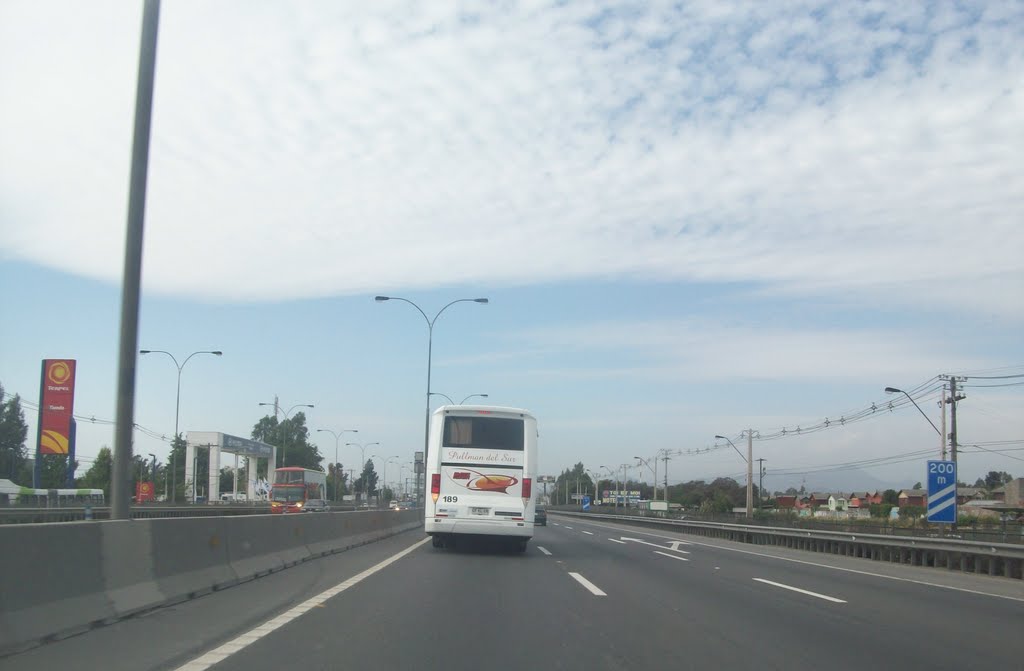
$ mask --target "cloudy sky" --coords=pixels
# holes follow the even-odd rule
[[[750,426],[766,434],[887,402],[884,386],[922,387],[922,407],[938,422],[936,374],[992,376],[1024,373],[1024,2],[532,2],[514,3],[216,2],[177,0],[161,8],[147,206],[140,346],[176,353],[222,348],[224,358],[194,358],[182,374],[182,428],[248,435],[265,401],[315,404],[308,417],[312,428],[359,428],[361,438],[406,461],[421,444],[427,329],[409,305],[373,303],[378,292],[408,297],[431,315],[454,298],[488,296],[490,305],[455,305],[435,327],[434,390],[456,397],[484,391],[493,403],[531,408],[541,420],[545,471],[575,464],[618,465],[663,448],[681,450],[669,480],[742,474],[745,465],[731,449],[697,453]],[[119,308],[141,2],[8,2],[0,10],[0,384],[35,402],[41,358],[79,359],[78,413],[113,419]],[[809,470],[930,449],[939,439],[911,406],[811,435],[754,443],[769,470],[814,484]],[[974,387],[960,408],[961,440],[1004,451],[964,453],[960,473],[971,480],[991,469],[1024,472],[1024,387]],[[173,433],[175,370],[169,359],[140,359],[136,420],[156,435]],[[870,468],[871,476],[906,486],[925,477],[921,455]],[[112,440],[110,426],[82,422],[78,452],[86,459]],[[137,451],[166,455],[167,443],[140,432]],[[341,444],[339,460],[352,464],[354,451]],[[333,458],[333,438],[319,444]]]

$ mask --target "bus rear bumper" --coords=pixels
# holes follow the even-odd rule
[[[459,534],[483,536],[498,536],[528,538],[533,538],[533,524],[528,524],[524,521],[500,520],[481,520],[434,518],[426,518],[425,523],[425,530],[428,535],[441,534]]]

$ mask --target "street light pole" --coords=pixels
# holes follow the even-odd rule
[[[143,349],[139,351],[141,355],[152,353],[162,353],[170,357],[177,369],[177,381],[174,438],[172,442],[171,456],[172,484],[171,494],[172,500],[176,502],[176,459],[174,448],[178,440],[179,428],[181,375],[184,367],[192,357],[198,354],[208,354],[218,356],[222,356],[223,352],[219,350],[209,351],[199,351],[193,352],[186,357],[183,362],[179,365],[176,358],[169,351]]]
[[[387,457],[379,455],[371,455],[371,459],[378,458],[382,460],[382,480],[383,486],[379,488],[380,493],[378,499],[378,507],[381,507],[381,500],[380,495],[383,495],[383,490],[387,487],[386,472],[387,464],[393,459],[400,459],[399,455],[394,455]]]
[[[458,405],[463,405],[468,399],[476,397],[488,398],[488,394],[482,393],[475,394],[471,394],[465,397]],[[449,396],[445,394],[437,392],[430,392],[430,396],[439,396],[443,397],[448,400],[450,405],[456,405],[453,399]]]
[[[657,501],[657,457],[654,458],[655,464],[653,470],[647,461],[641,457],[635,455],[634,459],[636,459],[643,463],[647,468],[653,472],[654,476],[653,497],[652,497],[654,501]]]
[[[754,432],[752,429],[745,432],[748,439],[748,456],[744,457],[730,439],[721,435],[716,435],[715,438],[726,440],[747,463],[746,518],[753,518],[752,465],[753,460],[752,455],[752,440]]]
[[[885,387],[885,393],[902,393],[908,398],[937,433],[942,437],[942,432],[923,411],[913,398],[904,390],[892,387]]]
[[[432,332],[435,322],[445,310],[456,303],[465,302],[473,302],[483,304],[489,303],[489,298],[459,299],[450,302],[439,310],[432,319],[415,303],[405,298],[386,296],[376,296],[374,301],[381,302],[396,300],[411,304],[424,318],[428,327],[428,350],[425,418],[424,445],[424,457],[425,463],[429,463],[429,446],[431,378],[432,344]],[[425,501],[418,502],[425,508]]]
[[[380,446],[380,442],[374,442],[363,445],[363,444],[351,442],[344,445],[349,446],[357,446],[361,451],[361,474],[365,467],[366,463],[365,454],[365,448],[374,445]],[[366,494],[366,483],[364,479],[363,486],[364,494]],[[368,495],[367,498],[367,506],[369,502]],[[358,505],[358,498],[356,502]]]
[[[338,449],[340,436],[347,432],[359,433],[357,429],[344,429],[337,432],[327,429],[317,429],[317,432],[327,432],[334,436],[335,442],[335,461],[334,459],[335,469],[334,496],[334,501],[338,503],[338,482],[339,478],[338,461]]]
[[[616,493],[614,497],[614,505],[617,510],[618,504],[618,489],[617,476],[613,470],[609,466],[603,465],[598,468],[604,469],[608,471],[608,475],[612,476],[615,480]]]
[[[287,431],[283,428],[283,421],[278,424],[281,429],[281,436],[283,452],[282,455],[282,467],[287,467]],[[286,421],[290,419],[289,416],[291,412],[300,407],[312,408],[316,407],[312,404],[296,404],[287,411],[281,411]],[[274,403],[264,402],[260,402],[258,406],[273,406],[275,411],[275,420],[280,409],[276,395]]]

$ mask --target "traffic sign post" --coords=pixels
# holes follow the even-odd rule
[[[957,485],[956,462],[931,460],[927,462],[928,482],[927,519],[931,522],[955,524],[957,519]]]

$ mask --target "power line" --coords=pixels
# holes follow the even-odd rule
[[[992,450],[987,449],[975,444],[971,444],[970,447],[975,447],[983,451],[1001,456],[1008,458],[1013,459],[1024,462],[1024,458],[1017,457],[1013,455],[1005,454],[1000,451]]]
[[[166,434],[150,429],[135,422],[133,425],[136,430],[154,439],[169,443],[173,442]],[[72,414],[76,420],[97,425],[106,425],[113,426],[116,421],[105,419],[97,418],[93,415]],[[24,396],[19,395],[21,399],[21,405],[30,410],[38,410],[39,406],[36,403],[26,400]]]

